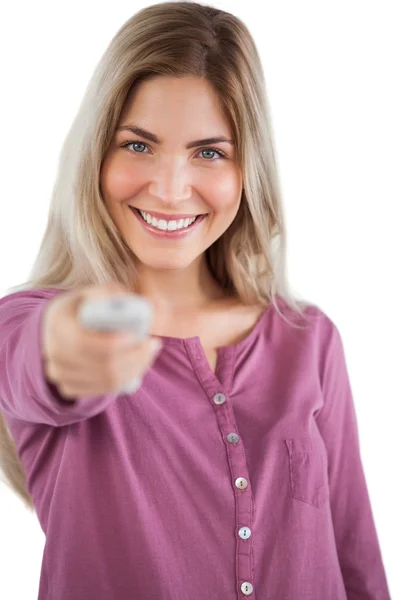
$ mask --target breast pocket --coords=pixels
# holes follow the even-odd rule
[[[289,472],[291,485],[292,497],[309,504],[317,508],[320,508],[325,505],[329,498],[329,489],[326,456],[319,440],[315,440],[307,436],[293,438],[285,440],[288,451],[289,459]]]

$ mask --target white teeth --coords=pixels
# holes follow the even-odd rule
[[[189,226],[195,221],[197,217],[182,219],[178,221],[172,220],[167,221],[162,219],[158,220],[145,212],[138,210],[146,222],[150,224],[154,227],[164,231],[172,231],[181,229]]]

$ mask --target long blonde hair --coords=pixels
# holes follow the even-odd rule
[[[220,286],[246,304],[260,303],[266,305],[272,302],[280,315],[276,300],[278,294],[298,316],[305,316],[306,303],[290,293],[286,277],[286,236],[280,187],[262,65],[252,36],[242,21],[228,12],[193,2],[167,2],[150,6],[138,12],[123,25],[111,41],[95,70],[62,148],[49,211],[47,226],[28,281],[9,290],[15,291],[49,287],[67,289],[93,284],[102,285],[115,280],[133,290],[136,279],[133,255],[112,220],[103,200],[99,183],[102,161],[113,136],[128,93],[142,81],[150,77],[164,76],[205,78],[214,86],[233,131],[243,175],[243,191],[239,210],[232,225],[206,252],[207,264]],[[4,418],[0,412],[0,466],[6,477],[5,481],[20,497],[29,509],[34,510],[34,504],[28,490],[23,466]]]

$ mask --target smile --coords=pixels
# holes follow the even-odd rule
[[[163,219],[158,220],[144,212],[129,206],[131,210],[135,215],[147,232],[159,237],[172,239],[181,238],[197,229],[198,226],[208,215],[199,215],[191,219],[171,220],[167,221]]]

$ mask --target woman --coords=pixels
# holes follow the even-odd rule
[[[285,265],[285,226],[263,75],[255,44],[246,26],[230,13],[190,2],[155,4],[130,18],[111,41],[95,72],[62,152],[46,232],[29,282],[0,301],[1,352],[0,405],[3,414],[2,465],[9,483],[37,514],[46,538],[38,600],[133,600],[215,600],[246,597],[300,600],[388,599],[389,594],[361,461],[355,412],[340,334],[332,321],[318,307],[296,300],[287,287]],[[109,281],[148,298],[155,310],[151,334],[164,344],[154,363],[149,359],[140,389],[130,394],[100,390],[101,367],[92,359],[93,369],[79,369],[84,356],[70,356],[70,380],[48,367],[49,346],[62,353],[63,335],[54,343],[59,314],[50,308],[97,286],[109,294]],[[76,328],[76,301],[70,322]]]

